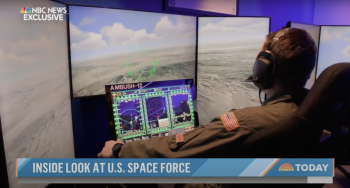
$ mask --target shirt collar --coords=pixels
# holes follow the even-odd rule
[[[285,102],[292,101],[299,104],[301,103],[307,94],[309,90],[305,89],[301,89],[293,92],[283,92],[277,93],[265,101],[263,102],[262,106],[265,106],[278,103],[281,102]]]

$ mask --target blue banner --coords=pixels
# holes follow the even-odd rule
[[[334,159],[241,159],[37,159],[19,158],[16,162],[16,173],[17,177],[333,177]]]

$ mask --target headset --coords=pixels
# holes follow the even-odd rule
[[[288,28],[283,28],[282,30],[278,31],[270,42],[267,48],[267,50],[259,52],[259,53],[255,61],[253,69],[253,74],[249,78],[244,81],[249,82],[253,82],[255,86],[259,87],[259,99],[262,104],[260,95],[262,90],[265,90],[271,88],[274,82],[274,77],[276,69],[277,63],[274,54],[271,52],[274,45],[277,41],[285,35],[292,30],[299,30],[301,29],[286,27]],[[303,30],[302,31],[306,32],[307,31]],[[309,77],[310,79],[310,74]]]
[[[267,50],[259,52],[259,53],[255,61],[253,68],[253,74],[249,78],[244,81],[249,82],[253,82],[255,86],[259,88],[259,99],[261,104],[262,104],[261,97],[261,91],[272,87],[277,62],[272,52],[271,51],[275,43],[288,32],[290,28],[284,28],[276,33],[272,40],[270,42],[268,46]],[[266,100],[266,96],[265,94],[265,98]]]
[[[246,79],[246,82],[253,82],[255,86],[256,86],[261,90],[263,90],[271,88],[273,84],[273,80],[275,72],[277,62],[272,52],[271,51],[275,43],[282,37],[290,30],[290,28],[286,28],[277,32],[269,44],[267,50],[259,52],[259,53],[255,61],[253,69],[253,75]]]

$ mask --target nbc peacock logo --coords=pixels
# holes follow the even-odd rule
[[[279,168],[279,171],[294,171],[294,169],[292,165],[288,163],[286,163],[282,164]]]
[[[25,7],[21,8],[21,9],[20,13],[25,14],[31,13],[31,9],[26,7]]]

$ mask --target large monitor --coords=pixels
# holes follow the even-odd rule
[[[266,39],[270,29],[270,17],[198,17],[198,63],[197,72],[198,106],[197,105],[200,124],[208,124],[213,118],[230,110],[244,107],[260,105],[258,88],[252,83],[244,82],[252,73],[254,63],[260,48]],[[264,95],[260,98],[264,99]]]
[[[68,54],[67,37],[67,25],[65,15],[63,21],[23,21],[23,15],[19,12],[24,5],[27,8],[38,7],[67,7],[64,4],[42,0],[26,1],[25,4],[21,1],[12,1],[2,2],[0,8],[0,23],[6,23],[6,27],[0,27],[0,104],[1,124],[5,150],[9,183],[11,188],[45,188],[48,184],[19,184],[16,175],[16,158],[75,158],[70,94]]]
[[[350,62],[350,26],[321,26],[321,30],[319,50],[317,71],[316,71],[317,77],[328,67],[336,63],[345,62]]]
[[[173,79],[195,79],[196,45],[196,17],[158,13],[102,8],[78,6],[69,6],[69,22],[72,88],[73,97],[83,97],[104,94],[104,85],[139,82],[158,81]]]
[[[148,139],[154,137],[168,136],[192,130],[196,125],[194,104],[195,94],[194,79],[186,79],[184,80],[178,80],[151,82],[146,82],[123,84],[106,85],[105,87],[111,128],[112,139],[119,138],[125,142],[129,142]]]
[[[312,38],[315,42],[316,43],[316,47],[319,48],[320,35],[320,31],[321,27],[319,26],[309,24],[305,24],[293,22],[291,22],[291,27],[294,28],[304,29],[305,30],[310,34]],[[315,66],[315,67],[311,74],[309,79],[305,87],[309,89],[310,89],[315,81],[316,77],[316,71],[317,61],[316,59]]]

